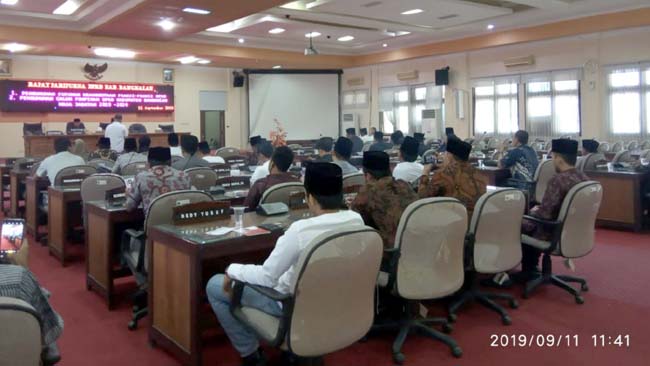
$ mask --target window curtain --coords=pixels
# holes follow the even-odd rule
[[[607,135],[611,140],[646,138],[650,137],[650,64],[618,65],[605,67],[606,77],[607,99],[604,105],[604,112]]]
[[[444,102],[443,94],[444,87],[431,84],[424,85],[405,86],[381,88],[379,92],[379,109],[383,114],[383,121],[382,130],[387,133],[391,133],[399,129],[405,134],[409,134],[422,131],[422,111],[425,109],[442,109]]]
[[[472,83],[474,94],[474,132],[476,136],[482,135],[497,136],[509,136],[518,129],[518,85],[520,81],[520,76],[507,76],[503,77],[484,79],[474,79]]]

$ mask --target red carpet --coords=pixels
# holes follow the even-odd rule
[[[586,301],[584,305],[576,305],[572,296],[555,287],[544,287],[529,300],[520,300],[520,309],[510,311],[514,325],[503,327],[497,314],[473,303],[461,310],[452,335],[465,351],[461,359],[453,358],[446,347],[440,343],[414,335],[408,340],[403,350],[406,356],[405,365],[483,365],[513,366],[592,365],[648,365],[649,326],[650,298],[647,281],[650,276],[650,235],[598,230],[596,249],[588,256],[576,262],[576,275],[588,279],[590,291],[584,295]],[[52,292],[52,304],[65,320],[65,330],[59,342],[63,358],[60,364],[66,366],[139,366],[148,365],[165,366],[180,365],[176,360],[162,351],[148,347],[145,327],[133,332],[128,331],[126,325],[130,317],[130,304],[126,299],[119,304],[116,310],[109,312],[98,295],[85,290],[85,263],[78,262],[64,268],[39,245],[32,245],[30,257],[31,268],[43,285]],[[392,365],[390,346],[394,335],[388,334],[360,343],[326,358],[327,365]],[[499,335],[579,335],[579,347],[563,345],[556,347],[522,347],[494,348],[490,346],[492,334]],[[238,365],[238,357],[225,339],[208,346],[204,356],[206,365]],[[608,335],[630,334],[631,347],[594,347],[592,337],[600,334]],[[567,272],[560,262],[555,262],[555,271]],[[515,292],[520,295],[521,289],[516,287]]]

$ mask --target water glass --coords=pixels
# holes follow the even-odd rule
[[[243,227],[243,219],[245,208],[246,207],[240,206],[238,207],[233,207],[235,219],[235,230],[238,231],[242,231]]]

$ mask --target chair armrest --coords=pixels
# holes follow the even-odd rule
[[[133,229],[128,229],[124,231],[124,236],[129,236],[129,237],[137,239],[142,238],[145,236],[145,233],[146,232]]]
[[[536,223],[545,224],[543,225],[557,226],[561,224],[561,222],[553,220],[547,220],[543,219],[533,216],[528,215],[524,215],[523,218],[532,221]]]
[[[41,314],[34,309],[30,304],[20,299],[9,297],[4,297],[0,296],[0,310],[5,310],[20,311],[32,315],[37,321],[42,328],[42,323]]]

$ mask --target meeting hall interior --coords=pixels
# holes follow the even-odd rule
[[[282,366],[305,365],[356,366],[473,366],[648,365],[650,295],[646,288],[650,272],[650,0],[0,0],[0,366]]]

